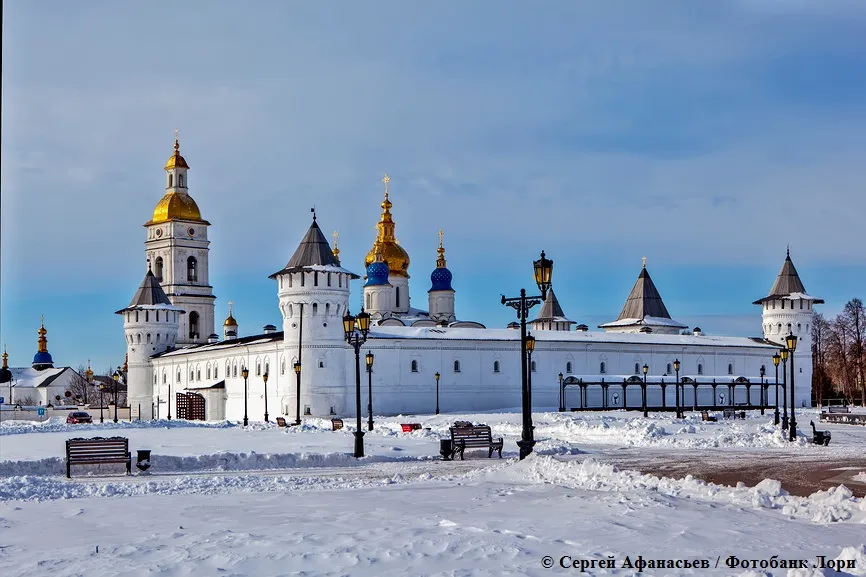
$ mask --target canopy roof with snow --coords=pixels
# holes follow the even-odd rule
[[[567,318],[552,288],[550,288],[541,309],[538,317],[528,322],[533,323],[566,323],[568,326],[577,323]],[[568,330],[567,326],[564,330]]]
[[[269,276],[269,278],[275,278],[280,274],[304,271],[340,272],[346,274],[356,279],[361,277],[342,267],[334,252],[328,243],[316,221],[315,213],[313,213],[313,221],[291,258],[283,269]]]
[[[796,269],[790,257],[790,252],[788,249],[786,253],[786,258],[780,271],[768,295],[767,296],[752,303],[756,305],[760,305],[766,302],[781,299],[795,299],[810,300],[817,304],[823,304],[825,300],[808,295]]]
[[[644,261],[641,271],[616,321],[600,325],[603,329],[631,327],[636,326],[653,326],[673,328],[688,328],[687,326],[672,319],[664,303],[648,272]]]
[[[116,312],[115,314],[121,314],[127,311],[145,308],[158,308],[174,310],[183,314],[184,310],[174,307],[162,288],[160,284],[149,267],[143,281],[127,307]]]

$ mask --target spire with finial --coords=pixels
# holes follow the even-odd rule
[[[642,268],[646,268],[647,257],[643,256],[645,257],[642,257]]]
[[[2,368],[5,368],[4,369],[8,368],[8,355],[6,351],[6,346],[4,343],[4,351],[2,355]]]
[[[32,367],[37,370],[41,370],[49,368],[53,368],[53,360],[47,348],[47,331],[44,326],[44,314],[41,318],[42,322],[40,328],[37,332],[39,336],[38,341],[38,349],[36,354],[34,357]]]
[[[788,244],[786,248],[786,258],[789,259],[790,259],[790,244]]]
[[[438,233],[439,241],[439,245],[437,251],[438,255],[437,262],[437,268],[442,268],[446,267],[445,250],[443,246],[443,231],[440,229]]]
[[[179,148],[179,129],[174,130],[175,137],[173,154],[168,160],[165,166],[166,170],[181,168],[190,169],[184,158],[180,155]]]
[[[224,327],[234,326],[235,327],[237,326],[237,322],[233,316],[233,301],[228,301],[229,309],[229,314],[224,323]]]
[[[47,331],[44,326],[44,315],[41,315],[41,327],[37,332],[39,336],[38,341],[38,352],[42,353],[47,352],[47,336],[46,338]]]
[[[311,212],[313,216],[313,221],[316,222],[316,216],[315,207],[314,205],[311,209]]]
[[[390,211],[392,204],[389,198],[389,184],[391,179],[389,175],[385,174],[382,180],[384,187],[384,198],[381,204],[382,211],[380,219],[376,225],[377,233],[376,242],[379,246],[374,245],[365,258],[365,265],[368,266],[376,260],[376,251],[380,250],[391,271],[391,275],[404,277],[408,277],[408,269],[410,262],[409,255],[399,244],[395,236],[395,225]]]
[[[92,382],[93,372],[91,368],[91,361],[89,358],[87,368],[84,373],[85,379],[88,383]]]
[[[9,383],[13,380],[13,376],[11,371],[8,367],[8,355],[6,351],[6,346],[4,343],[4,351],[2,355],[2,367],[0,367],[0,383]]]
[[[338,245],[338,241],[339,233],[335,230],[332,235],[333,239],[333,254],[339,264],[339,257],[340,251]]]

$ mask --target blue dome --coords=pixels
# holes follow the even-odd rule
[[[453,290],[451,284],[452,278],[452,274],[448,268],[444,267],[438,267],[431,274],[431,281],[432,285],[430,291]]]
[[[390,272],[390,270],[386,262],[372,262],[367,268],[367,281],[364,286],[385,285],[390,284],[388,279]]]
[[[42,365],[46,364],[53,365],[53,360],[49,352],[37,352],[34,357],[32,365]]]

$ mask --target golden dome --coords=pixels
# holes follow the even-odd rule
[[[189,169],[188,165],[184,158],[180,155],[179,150],[179,142],[177,138],[176,138],[174,146],[174,151],[172,155],[166,163],[164,168],[167,170],[177,168],[182,168]]]
[[[195,201],[189,194],[175,191],[170,191],[164,195],[154,209],[153,218],[147,225],[156,224],[166,222],[173,220],[181,220],[197,222],[209,224],[202,219],[199,209]]]
[[[229,315],[224,322],[224,327],[232,326],[237,327],[238,325],[236,320],[234,319],[232,310],[233,302],[229,300]]]
[[[372,248],[365,258],[365,267],[376,261],[377,252],[380,252],[389,267],[391,275],[409,277],[408,270],[410,263],[409,255],[398,243],[395,237],[395,224],[392,219],[390,210],[393,205],[389,199],[388,185],[391,178],[386,174],[382,181],[385,185],[385,195],[381,206],[383,210],[380,220],[376,226],[378,231],[377,238]]]

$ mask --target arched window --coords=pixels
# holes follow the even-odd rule
[[[285,374],[286,367],[286,363],[285,359],[282,359],[281,362],[280,374]]]
[[[453,363],[453,372],[458,373],[460,372],[460,362],[459,360],[455,360]]]
[[[764,375],[766,374],[766,367],[765,365],[761,365],[760,370],[761,374]]]
[[[218,378],[218,366],[216,365],[214,365],[213,370],[213,378],[216,379]]]
[[[187,260],[187,273],[188,281],[193,282],[197,282],[197,261],[195,257],[190,256]]]
[[[234,363],[232,367],[232,375],[233,377],[237,377],[238,372],[237,371],[237,363]]]
[[[169,173],[168,178],[168,186],[169,188],[173,187],[173,174]]]
[[[317,315],[318,307],[317,303],[313,303],[312,308],[312,314],[313,316]]]
[[[230,377],[231,375],[231,364],[228,360],[226,363],[226,371],[225,373],[227,377]]]
[[[399,308],[400,306],[400,287],[398,286],[396,287],[395,288],[395,297],[396,301],[395,308]]]
[[[697,367],[698,369],[698,375],[703,375],[703,364],[699,363]]]
[[[318,271],[314,271],[314,286],[318,286]]]
[[[572,361],[571,363],[570,361],[566,363],[566,373],[570,374],[573,372],[572,367]]]
[[[189,315],[189,338],[194,339],[198,337],[199,329],[198,325],[199,321],[199,316],[196,311],[192,311]]]
[[[264,374],[269,375],[269,362],[266,360],[264,364]]]
[[[260,361],[257,361],[256,364],[256,376],[261,376],[261,365]]]
[[[666,368],[666,373],[669,374],[672,372],[672,367],[670,363],[667,363]]]
[[[733,375],[733,364],[729,363],[728,366],[728,375]]]
[[[141,335],[139,332],[136,336],[136,340],[137,344],[141,344]]]
[[[163,280],[163,261],[162,257],[157,257],[155,260],[155,264],[153,273],[157,281],[162,282]]]
[[[196,372],[196,379],[197,381],[201,381],[201,372],[200,368],[197,367]]]
[[[151,343],[151,335],[152,334],[148,333],[146,335],[146,343],[149,344]]]
[[[288,307],[288,316],[289,318],[293,317],[293,308],[292,304],[289,304]]]
[[[500,363],[497,359],[497,361],[494,361],[493,367],[493,371],[496,373],[499,373],[500,371]]]
[[[418,361],[416,360],[412,360],[411,363],[411,372],[416,373],[418,372]]]
[[[531,372],[536,372],[536,361],[531,361],[530,368]]]
[[[639,375],[640,373],[640,365],[639,363],[635,363],[634,368],[634,373],[635,375]]]
[[[209,364],[206,369],[206,373],[208,381],[210,378],[211,380],[211,367]]]
[[[177,374],[177,381],[179,384],[182,380],[182,375],[180,369],[178,369]]]
[[[325,305],[325,315],[328,316],[330,315],[330,305],[331,304],[327,303]]]
[[[605,362],[601,362],[600,365],[600,374],[606,374],[606,364]]]
[[[162,381],[164,385],[167,381],[167,375],[164,371],[162,375]]]
[[[194,371],[191,369],[190,371],[189,382],[192,382],[194,379]]]
[[[372,296],[369,292],[366,296],[366,306],[368,310],[371,309],[372,309],[372,303],[371,296]]]
[[[184,178],[183,174],[179,174],[178,177],[178,186],[180,187],[184,187]]]

